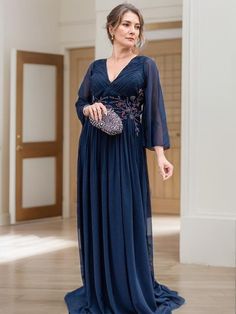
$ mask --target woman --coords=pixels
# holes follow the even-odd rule
[[[136,46],[141,46],[143,39],[143,18],[138,9],[132,5],[125,3],[114,8],[107,17],[107,34],[113,46],[112,56],[107,59],[100,59],[91,63],[80,87],[76,104],[77,113],[82,125],[82,131],[80,137],[78,159],[78,236],[83,286],[66,294],[65,299],[70,314],[86,313],[103,314],[155,314],[169,314],[172,310],[181,306],[185,301],[178,293],[159,283],[154,279],[153,258],[153,247],[150,196],[146,156],[145,148],[155,151],[161,176],[165,180],[172,176],[174,166],[165,158],[164,151],[170,147],[165,111],[158,71],[155,63],[150,57],[136,55]],[[91,124],[89,117],[99,122],[106,112],[111,105],[122,120],[124,130],[121,134],[109,135]]]

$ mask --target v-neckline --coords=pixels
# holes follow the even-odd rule
[[[115,78],[111,81],[109,78],[108,69],[107,63],[107,59],[108,58],[104,59],[105,63],[105,70],[107,79],[109,83],[110,84],[111,84],[117,79],[133,60],[137,58],[140,55],[137,55],[131,59],[121,70]]]

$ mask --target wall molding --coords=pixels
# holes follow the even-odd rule
[[[164,40],[178,38],[182,38],[182,29],[161,29],[163,30],[146,31],[145,34],[146,41],[160,40]]]
[[[188,215],[182,215],[182,217],[186,218],[190,217],[193,218],[197,218],[212,219],[212,220],[216,219],[231,220],[236,220],[236,216],[233,214],[220,214],[209,211],[202,210],[202,211],[195,212],[194,214]]]
[[[194,211],[194,214],[191,214],[191,217],[202,217],[214,219],[236,219],[236,214],[233,213],[233,208],[231,211],[232,213],[229,212],[225,213],[222,209],[222,213],[220,214],[214,211],[214,209],[211,210],[209,209],[196,208]]]
[[[59,23],[59,27],[64,27],[79,26],[96,25],[96,20],[94,19],[86,19],[84,20],[76,20],[72,21],[74,20],[68,21],[60,21]]]
[[[141,3],[138,7],[143,14],[143,11],[148,10],[159,9],[163,9],[168,8],[166,9],[173,8],[181,8],[182,10],[182,3],[178,4],[169,3],[165,3],[168,1],[163,2],[163,4],[160,4],[156,3],[147,7],[148,6],[142,6]],[[106,9],[104,6],[99,6],[100,3],[97,3],[101,1],[96,1],[96,12],[107,12],[111,10],[114,6],[114,3],[111,2],[109,6],[106,5]]]
[[[161,30],[172,29],[177,29],[182,28],[182,21],[178,20],[179,21],[170,21],[149,23],[145,23],[145,27],[144,25],[145,31]]]
[[[74,49],[79,48],[94,47],[95,45],[94,41],[92,40],[82,40],[78,41],[61,41],[60,43],[61,51],[63,51],[65,49]]]

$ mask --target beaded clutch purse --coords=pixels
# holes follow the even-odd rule
[[[107,108],[107,114],[106,116],[103,112],[102,115],[102,119],[99,121],[97,121],[93,119],[89,116],[90,123],[94,126],[100,129],[104,132],[110,135],[114,135],[122,133],[123,129],[123,124],[121,119],[117,113],[115,112],[113,108]]]

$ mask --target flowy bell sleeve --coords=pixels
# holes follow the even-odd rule
[[[91,63],[85,75],[78,91],[78,96],[77,100],[75,104],[78,117],[83,125],[84,125],[85,119],[86,118],[83,113],[83,109],[86,105],[90,105],[92,101],[92,97],[90,80],[92,72],[92,67],[93,63]]]
[[[142,121],[143,139],[143,146],[148,149],[154,151],[154,146],[163,146],[163,149],[166,150],[170,148],[170,141],[168,131],[166,115],[164,102],[162,90],[160,82],[159,72],[155,62],[151,58],[147,58],[144,63],[144,70],[146,83],[144,92],[145,94],[145,100],[143,108]]]

